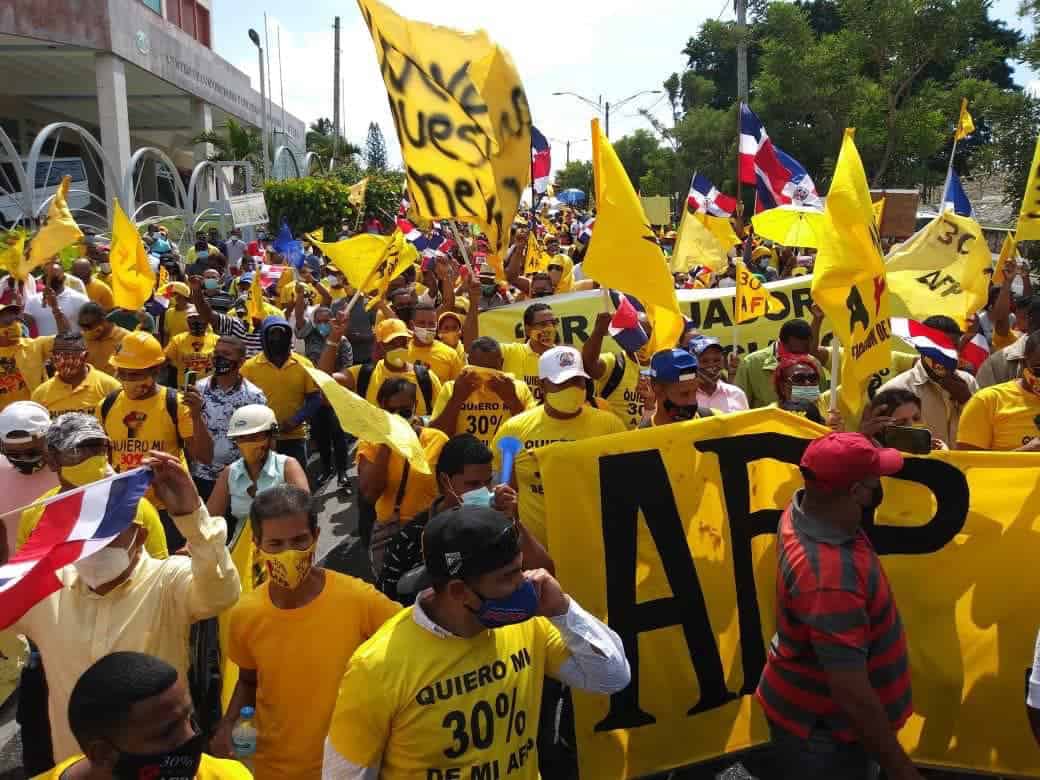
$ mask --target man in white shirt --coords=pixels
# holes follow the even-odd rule
[[[241,239],[241,230],[238,228],[234,228],[226,242],[227,256],[229,268],[239,268],[241,264],[241,260],[246,250],[247,244]]]
[[[697,403],[699,408],[708,408],[724,413],[744,411],[749,408],[747,397],[743,390],[737,386],[724,381],[721,377],[725,364],[724,352],[718,339],[705,336],[696,336],[691,340],[688,349],[698,360],[697,374],[698,378]]]
[[[54,293],[59,307],[73,331],[78,332],[78,317],[80,308],[89,301],[88,296],[65,285],[65,272],[60,262],[55,260],[44,264],[44,282]],[[44,301],[42,294],[36,292],[34,283],[27,284],[25,312],[33,317],[36,323],[38,336],[52,336],[58,334],[58,327],[52,310]]]

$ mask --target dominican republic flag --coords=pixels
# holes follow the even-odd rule
[[[544,194],[547,190],[550,178],[551,164],[551,153],[550,146],[546,138],[537,128],[532,126],[531,134],[532,174],[534,189],[537,194]]]
[[[425,234],[421,231],[408,220],[400,217],[396,221],[397,226],[407,241],[413,245],[419,253],[425,257],[433,256],[438,252],[446,252],[445,244],[447,239],[437,229],[431,230],[429,234]]]
[[[703,175],[695,173],[691,182],[688,198],[688,205],[695,211],[703,211],[712,216],[725,217],[731,216],[736,209],[737,202],[736,198],[722,193]]]
[[[813,181],[801,164],[778,147],[774,146],[777,158],[789,172],[790,178],[778,195],[771,190],[769,182],[760,176],[756,182],[756,213],[782,205],[788,204],[823,209],[823,201],[817,192]]]
[[[982,333],[977,333],[971,340],[963,345],[960,352],[960,360],[973,368],[973,373],[977,373],[982,364],[988,357],[990,353],[990,347],[988,342]]]
[[[956,346],[948,335],[914,320],[902,318],[890,318],[892,334],[900,338],[914,347],[923,356],[930,358],[944,367],[948,371],[955,371],[958,365],[958,355]]]
[[[973,217],[973,208],[964,190],[957,174],[951,168],[945,184],[941,211],[953,210],[958,216]]]
[[[578,236],[577,240],[583,244],[587,244],[591,238],[592,233],[596,217],[592,217],[585,221]]]
[[[278,265],[260,264],[260,282],[262,287],[266,288],[280,279],[283,273],[287,270],[287,266],[283,265]]]
[[[63,586],[56,573],[63,567],[87,557],[108,544],[134,521],[138,505],[153,478],[149,468],[138,468],[57,496],[47,503],[37,526],[25,544],[0,570],[0,628],[7,628],[20,618],[33,606]]]
[[[756,185],[756,212],[787,204],[822,208],[822,201],[817,192],[814,183],[803,166],[773,144],[761,122],[746,104],[742,104],[739,157],[741,183]]]
[[[648,336],[640,324],[639,315],[643,308],[637,299],[617,291],[611,290],[610,295],[616,308],[607,331],[627,353],[634,353],[648,342]]]

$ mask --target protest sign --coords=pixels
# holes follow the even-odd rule
[[[547,509],[549,550],[564,589],[593,614],[608,621],[624,642],[632,668],[631,686],[609,698],[575,693],[581,777],[640,777],[767,742],[768,729],[754,694],[775,628],[775,532],[781,513],[803,481],[795,467],[810,439],[827,432],[801,417],[766,409],[536,449]],[[1031,662],[1037,623],[1029,618],[1040,595],[1040,581],[1027,576],[1040,550],[1035,504],[1040,488],[1040,464],[1028,454],[942,452],[926,457],[909,457],[898,476],[884,479],[885,498],[874,521],[864,526],[890,579],[908,636],[915,714],[900,733],[901,742],[918,763],[1040,778],[1040,760],[1023,709],[1023,671]]]

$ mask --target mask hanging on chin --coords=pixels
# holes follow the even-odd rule
[[[171,751],[155,754],[136,754],[120,751],[119,757],[112,769],[113,780],[139,780],[144,777],[153,780],[182,780],[195,777],[200,764],[204,745],[204,735],[193,721],[195,733],[192,737],[180,746]]]

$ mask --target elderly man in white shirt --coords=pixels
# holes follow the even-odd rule
[[[717,338],[703,336],[696,336],[691,340],[688,348],[698,361],[697,373],[699,382],[696,398],[699,408],[709,408],[722,413],[745,411],[749,406],[746,394],[740,387],[721,380],[725,363],[725,357],[723,349]]]

